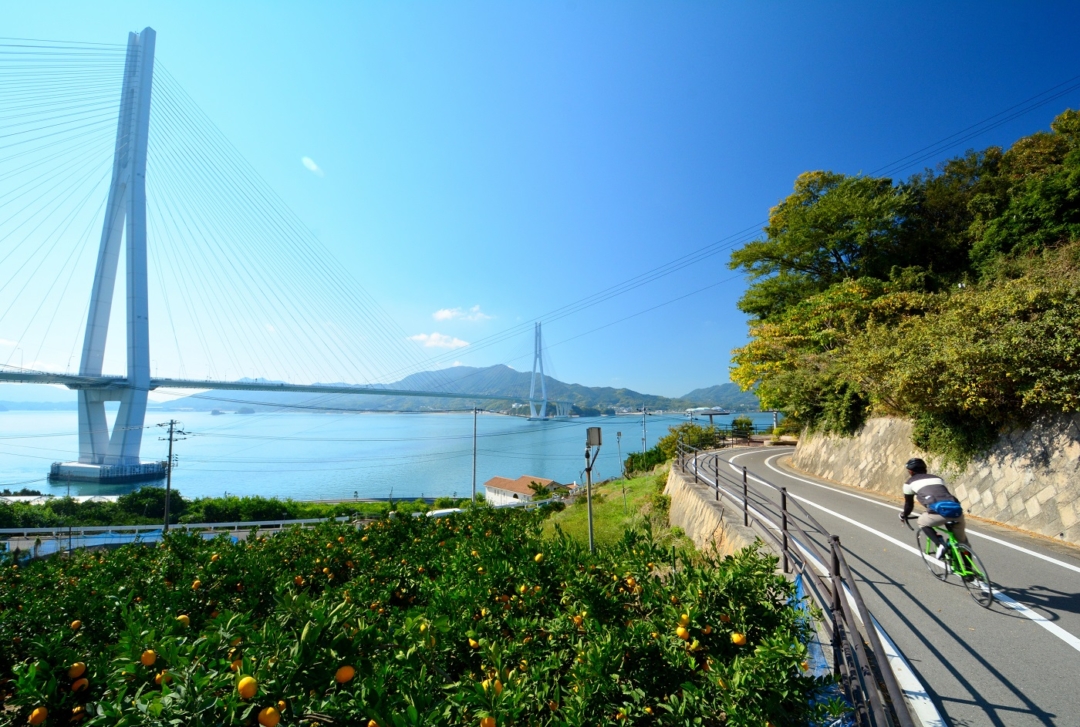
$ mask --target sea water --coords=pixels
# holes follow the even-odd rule
[[[308,500],[358,498],[469,496],[473,478],[473,414],[393,413],[267,413],[149,412],[142,442],[143,460],[164,460],[167,455],[166,429],[154,425],[176,417],[187,434],[173,445],[177,461],[172,485],[186,497],[234,495],[257,495]],[[593,470],[594,482],[620,475],[620,455],[642,450],[642,418],[638,416],[582,418],[560,421],[528,421],[523,418],[481,413],[477,418],[476,482],[480,493],[484,482],[494,476],[514,478],[525,475],[548,478],[564,484],[584,481],[584,446],[587,427],[600,426],[604,440]],[[75,461],[78,452],[76,411],[0,411],[0,489],[26,487],[57,495],[124,494],[139,485],[99,485],[83,483],[50,483],[44,478],[52,461]],[[649,416],[646,420],[647,446],[652,447],[670,426],[687,421],[685,416]],[[772,425],[771,413],[748,414],[758,426]],[[730,417],[716,417],[717,426],[730,424]]]

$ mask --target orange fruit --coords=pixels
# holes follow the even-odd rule
[[[148,667],[152,666],[156,663],[157,655],[155,651],[151,650],[146,650],[141,654],[140,659],[141,664]]]
[[[345,537],[343,536],[339,536],[337,540],[338,540],[338,542],[343,544],[345,541]]]
[[[239,658],[235,660],[230,663],[230,670],[237,673],[239,672],[242,666],[242,662]]]
[[[335,681],[340,684],[346,683],[352,680],[355,675],[355,669],[351,666],[346,665],[340,667],[335,674]]]
[[[163,670],[155,676],[155,684],[160,686],[161,684],[171,682],[172,678],[170,674],[168,674],[167,670]]]
[[[258,723],[264,727],[275,727],[278,725],[281,716],[278,710],[274,707],[270,706],[263,709],[258,713]]]
[[[294,577],[294,584],[297,586],[302,586],[304,583],[304,579],[299,575],[298,575]]]
[[[370,719],[367,724],[367,727],[379,727],[377,722],[373,719]],[[366,535],[364,539],[366,540]]]
[[[73,708],[71,716],[69,720],[71,722],[76,722],[80,721],[86,717],[85,709],[82,705],[78,705]]]
[[[711,625],[706,625],[702,631],[705,635],[707,635],[711,634],[713,629],[712,629]]]
[[[480,727],[496,727],[496,721],[492,716],[488,716],[480,719]]]
[[[539,553],[534,556],[534,560],[536,563],[540,563],[543,561],[544,557],[543,553]]]
[[[469,645],[472,649],[476,649],[479,648],[479,642],[474,639],[470,638],[468,641]]]
[[[258,685],[256,680],[252,677],[248,676],[244,676],[238,681],[237,689],[239,694],[242,699],[247,700],[255,696]]]
[[[286,708],[286,702],[283,700],[279,700],[277,703],[277,707],[279,711],[284,711]]]
[[[213,553],[211,557],[211,562],[215,562],[219,560],[221,556],[217,553]]]
[[[731,634],[731,642],[736,645],[739,646],[745,645],[746,641],[746,638],[744,634],[736,632]]]
[[[185,627],[188,627],[190,624],[190,618],[186,614],[182,614],[178,616],[177,615],[176,619],[179,623]]]
[[[81,628],[82,624],[83,623],[79,620],[77,619],[71,622],[71,629],[74,630],[78,630]]]
[[[192,590],[198,590],[201,586],[201,580],[196,579],[192,584]]]
[[[687,640],[689,637],[689,632],[684,626],[679,626],[676,630],[676,634],[680,639]]]
[[[72,692],[77,692],[85,690],[88,686],[88,680],[85,678],[80,678],[73,682],[71,688]]]
[[[40,725],[44,723],[47,718],[48,714],[47,708],[43,706],[39,706],[32,711],[28,720],[30,725]]]
[[[69,678],[76,679],[83,676],[86,671],[86,665],[82,662],[75,662],[69,667],[68,674]]]

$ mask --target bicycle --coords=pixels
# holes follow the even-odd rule
[[[916,542],[924,564],[933,576],[939,580],[946,581],[950,573],[954,573],[961,578],[969,594],[982,607],[989,608],[993,601],[993,585],[982,562],[969,545],[958,541],[952,532],[953,521],[946,522],[944,527],[934,527],[945,539],[945,551],[941,560],[936,557],[936,544],[924,534],[921,528],[913,528],[909,521],[918,518],[910,516],[903,519],[908,528],[916,532]]]

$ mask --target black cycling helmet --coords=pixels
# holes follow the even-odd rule
[[[905,462],[906,469],[916,474],[923,474],[927,473],[927,466],[924,460],[920,458],[914,457]]]

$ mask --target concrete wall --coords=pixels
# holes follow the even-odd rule
[[[840,437],[815,434],[802,437],[792,458],[792,464],[805,472],[834,481],[899,497],[906,474],[903,465],[911,456],[923,456],[933,472],[943,475],[968,512],[974,515],[1040,534],[1080,544],[1080,414],[1045,418],[1030,428],[1004,434],[987,454],[976,459],[962,472],[940,472],[933,458],[917,450],[911,442],[912,424],[904,419],[873,418],[853,437]]]
[[[517,504],[523,502],[532,502],[533,496],[490,487],[484,487],[484,498],[486,503],[493,506],[498,505],[504,505]]]
[[[741,511],[732,511],[721,502],[716,502],[713,490],[701,484],[695,484],[692,477],[687,477],[673,468],[669,473],[664,493],[671,498],[669,521],[671,525],[682,528],[698,549],[704,551],[714,550],[721,556],[732,554],[752,544],[757,539],[752,530],[743,527]]]

